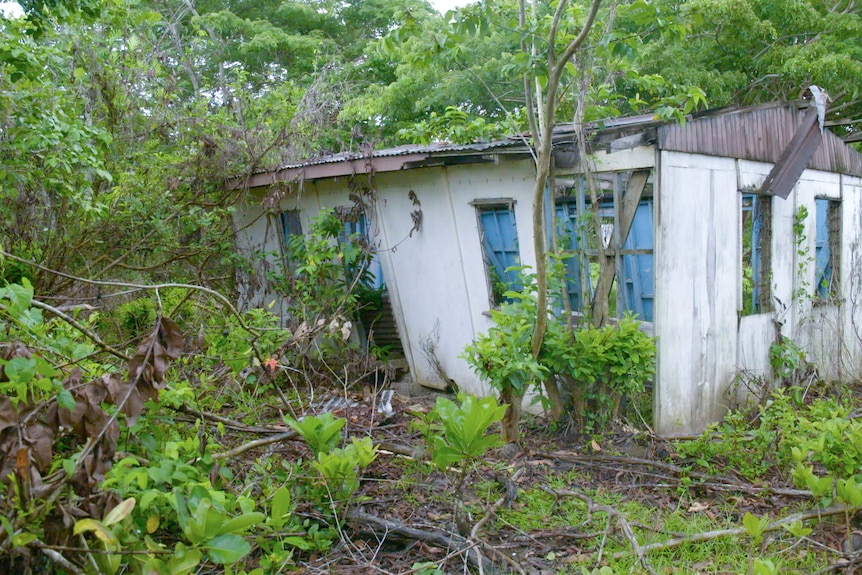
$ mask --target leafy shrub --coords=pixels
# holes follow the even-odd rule
[[[582,429],[593,430],[603,426],[609,417],[619,417],[623,399],[627,396],[645,392],[644,384],[655,374],[655,341],[639,329],[640,322],[627,315],[617,323],[599,328],[588,325],[575,331],[571,340],[563,342],[563,356],[567,361],[569,370],[561,370],[573,399],[576,420],[580,422]]]
[[[464,356],[474,371],[498,390],[505,401],[511,401],[506,393],[515,398],[523,397],[526,392],[543,384],[548,394],[546,398],[560,414],[563,398],[553,395],[558,378],[570,396],[575,418],[582,430],[594,430],[605,424],[610,417],[619,415],[623,399],[628,395],[644,392],[644,384],[655,372],[655,345],[653,339],[639,329],[639,322],[628,315],[615,324],[599,328],[586,324],[571,332],[557,317],[549,320],[539,357],[535,359],[530,350],[536,315],[536,296],[535,277],[522,266],[517,284],[524,286],[521,291],[509,291],[504,295],[510,300],[490,313],[496,325],[465,348]],[[555,266],[550,287],[552,296],[560,297],[562,271]]]
[[[341,431],[347,421],[342,418],[335,419],[331,413],[325,413],[320,416],[306,416],[298,421],[285,417],[286,422],[301,435],[314,453],[316,459],[312,464],[324,480],[332,502],[346,502],[359,487],[359,476],[358,471],[370,465],[376,457],[377,449],[369,436],[359,439],[355,437],[351,438],[351,443],[342,448],[337,447],[342,441]]]
[[[811,462],[825,466],[831,472],[838,472],[844,478],[851,469],[862,470],[862,424],[846,419],[851,410],[849,404],[830,398],[819,398],[806,405],[798,401],[797,387],[776,389],[752,420],[745,411],[729,412],[721,423],[713,425],[697,439],[677,443],[677,450],[681,455],[695,458],[700,465],[710,467],[708,462],[723,461],[729,467],[751,479],[763,476],[770,472],[786,474],[793,470],[794,462],[809,457]]]

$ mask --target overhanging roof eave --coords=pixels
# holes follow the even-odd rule
[[[229,185],[230,189],[250,188],[269,186],[282,182],[295,182],[356,175],[363,175],[370,172],[379,173],[397,171],[405,169],[407,165],[423,161],[430,155],[425,152],[405,155],[386,157],[363,158],[285,168],[275,171],[256,174],[244,180],[238,179],[231,181]]]

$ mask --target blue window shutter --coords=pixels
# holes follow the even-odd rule
[[[830,283],[832,274],[829,229],[828,223],[829,207],[829,200],[817,198],[816,203],[815,232],[815,292],[818,297],[828,298],[831,291]]]
[[[626,310],[636,314],[640,320],[653,322],[654,283],[654,254],[637,254],[635,255],[623,255],[623,277],[624,298],[626,305]],[[643,200],[638,206],[624,248],[628,250],[653,250],[654,246],[653,217],[652,200]]]
[[[559,201],[556,206],[556,216],[557,234],[559,247],[565,251],[570,252],[572,255],[564,260],[567,274],[566,291],[573,311],[582,311],[584,301],[581,274],[581,265],[579,252],[580,240],[579,235],[580,231],[578,223],[579,221],[577,203],[572,201]]]
[[[348,220],[344,222],[343,236],[338,239],[342,242],[347,240],[347,238],[354,234],[366,240],[368,246],[372,245],[372,239],[369,232],[367,219],[364,213],[360,213],[358,217],[353,221]],[[371,277],[370,287],[374,289],[385,289],[385,284],[380,256],[377,252],[373,252],[366,271]]]
[[[510,206],[492,205],[494,206],[480,206],[479,211],[485,255],[495,275],[511,288],[516,287],[517,272],[506,269],[518,265],[519,256],[517,234],[514,214]]]

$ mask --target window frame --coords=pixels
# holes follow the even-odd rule
[[[740,298],[738,310],[741,316],[745,316],[771,313],[774,309],[772,298],[772,242],[774,223],[773,195],[755,193],[750,190],[739,190],[739,259],[740,265],[739,282]],[[746,266],[746,251],[745,240],[747,220],[745,212],[752,212],[750,218],[751,228],[750,265]],[[745,269],[750,266],[752,270],[752,282],[751,299],[747,301],[744,285]],[[751,208],[746,208],[745,202],[749,197],[752,201]],[[757,238],[759,246],[754,245]]]
[[[815,270],[814,275],[813,297],[816,303],[831,303],[839,300],[841,291],[840,278],[840,271],[842,244],[842,200],[831,197],[816,196],[815,201],[815,213],[814,240],[815,244],[814,261]],[[819,254],[822,246],[818,245],[823,241],[819,236],[822,228],[826,230],[825,247],[829,250],[825,266],[829,272],[828,283],[824,285],[821,275]],[[821,213],[821,208],[825,204],[825,213]],[[821,219],[825,220],[821,229]]]
[[[486,286],[489,298],[489,303],[492,309],[497,308],[503,303],[510,301],[495,289],[495,283],[492,276],[492,270],[501,280],[507,284],[507,290],[520,289],[512,272],[505,272],[511,266],[507,266],[499,271],[488,252],[488,244],[483,216],[484,213],[505,210],[510,215],[512,227],[514,231],[514,246],[504,246],[502,250],[503,258],[497,257],[502,266],[506,263],[505,258],[505,253],[514,253],[514,265],[520,265],[521,258],[515,210],[516,199],[511,198],[485,198],[474,200],[468,203],[475,208],[477,223],[477,229],[482,256]],[[504,236],[501,229],[500,237]]]

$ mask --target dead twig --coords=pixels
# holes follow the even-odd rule
[[[677,537],[666,541],[653,543],[645,545],[641,548],[644,553],[678,547],[686,544],[707,541],[723,537],[745,535],[749,532],[743,527],[717,530],[704,532],[682,537]],[[840,505],[827,508],[817,508],[808,511],[796,513],[770,523],[764,528],[764,532],[776,531],[784,525],[793,523],[797,521],[804,521],[848,513],[853,513],[859,508]],[[626,553],[617,553],[614,557],[618,559],[623,557]]]
[[[539,485],[541,489],[558,499],[564,496],[574,497],[586,503],[587,507],[589,513],[598,512],[605,513],[608,517],[608,529],[611,517],[615,518],[625,536],[633,548],[638,558],[638,562],[649,572],[655,575],[655,572],[646,560],[647,546],[641,546],[636,537],[625,515],[611,506],[596,503],[591,498],[584,494],[576,491],[566,490],[556,490],[546,485]]]
[[[476,544],[456,534],[437,531],[429,531],[408,526],[398,522],[385,519],[358,509],[348,511],[345,518],[347,522],[368,527],[375,531],[381,531],[387,534],[392,534],[433,544],[442,548],[456,550],[458,554],[465,554],[468,562],[481,572],[488,573],[493,572],[493,564],[481,555],[476,548]]]
[[[67,558],[57,551],[47,547],[40,541],[36,540],[31,544],[34,546],[44,555],[50,560],[74,575],[84,575],[84,571],[74,564],[70,562]]]
[[[213,454],[212,459],[216,461],[235,457],[245,452],[255,448],[283,441],[296,439],[300,435],[295,431],[287,431],[272,436],[251,441],[224,452]]]

